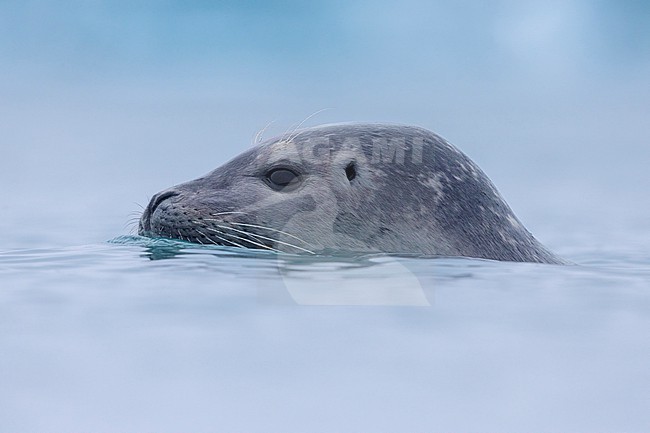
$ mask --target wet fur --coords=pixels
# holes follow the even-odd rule
[[[328,252],[378,252],[412,254],[431,256],[461,256],[509,261],[564,263],[531,235],[516,217],[486,175],[465,155],[436,134],[418,127],[382,124],[336,124],[296,130],[257,145],[207,175],[164,191],[154,197],[140,219],[139,234],[180,239],[196,243],[225,245],[309,254]],[[262,180],[269,169],[281,165],[300,171],[301,183],[294,191],[274,191]],[[357,175],[350,181],[346,176],[346,168],[353,162]]]

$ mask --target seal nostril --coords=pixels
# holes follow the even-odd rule
[[[151,230],[151,224],[152,216],[154,212],[161,203],[171,197],[179,195],[179,193],[172,191],[166,191],[154,196],[149,203],[147,207],[144,211],[141,217],[139,225],[138,233],[141,235],[147,235]]]
[[[149,215],[153,214],[154,212],[161,203],[166,200],[174,196],[176,196],[180,194],[177,192],[172,191],[168,191],[160,194],[154,197],[151,201],[149,207]]]

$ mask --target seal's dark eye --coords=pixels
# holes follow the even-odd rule
[[[279,191],[284,189],[288,187],[296,185],[299,177],[297,173],[285,168],[278,168],[270,170],[265,176],[265,179],[268,185],[274,189]]]
[[[348,180],[351,181],[356,177],[356,167],[354,163],[355,162],[350,162],[346,168],[345,170]]]

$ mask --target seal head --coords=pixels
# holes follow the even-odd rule
[[[139,233],[146,236],[172,238],[196,243],[266,249],[294,253],[367,253],[376,252],[431,256],[460,256],[508,261],[564,263],[532,236],[518,219],[482,170],[463,153],[436,134],[419,127],[384,124],[333,124],[304,129],[265,141],[204,176],[161,192],[153,197],[140,219]]]

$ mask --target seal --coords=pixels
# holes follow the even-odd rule
[[[305,128],[262,142],[206,175],[163,191],[154,196],[142,214],[139,225],[139,235],[177,239],[194,243],[263,249],[281,252],[312,254],[362,253],[389,253],[428,256],[458,256],[517,262],[566,263],[533,237],[515,215],[484,172],[462,152],[435,133],[420,127],[388,124],[346,123]]]

